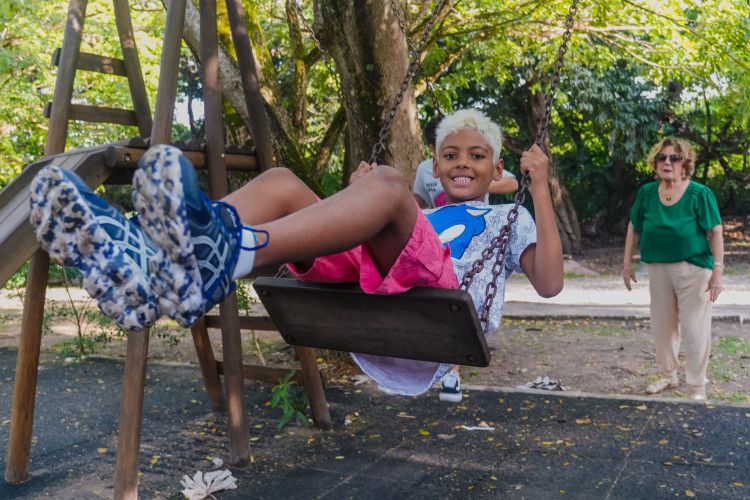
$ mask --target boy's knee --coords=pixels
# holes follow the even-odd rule
[[[401,172],[394,168],[389,166],[382,165],[373,170],[374,177],[386,188],[394,191],[400,193],[404,192],[411,197],[406,180]]]
[[[270,179],[276,179],[284,181],[291,181],[299,178],[291,170],[286,167],[273,167],[269,169],[264,171],[260,176]]]

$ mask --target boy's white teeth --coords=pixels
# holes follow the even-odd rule
[[[454,182],[461,183],[467,183],[471,182],[472,179],[469,177],[454,177],[453,180]]]

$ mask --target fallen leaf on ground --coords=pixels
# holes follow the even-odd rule
[[[237,488],[236,482],[237,480],[228,469],[209,472],[204,475],[201,471],[196,472],[192,479],[185,474],[181,483],[184,488],[181,492],[190,500],[202,500],[208,497],[214,498],[212,494],[219,491]]]

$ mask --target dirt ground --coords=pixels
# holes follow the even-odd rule
[[[599,394],[644,394],[644,387],[658,376],[648,320],[544,319],[537,320],[504,320],[500,330],[488,340],[493,357],[490,367],[478,369],[467,367],[461,368],[463,384],[517,387],[547,376],[568,390]],[[750,403],[750,323],[714,321],[708,392],[709,398],[743,404]],[[163,321],[151,330],[150,360],[163,362],[197,363],[189,331]],[[43,337],[42,360],[61,357],[61,343],[75,337],[75,323],[64,307],[69,301],[60,289],[48,292],[47,331]],[[244,357],[246,363],[294,367],[294,351],[274,332],[243,332]],[[622,262],[622,240],[601,238],[588,241],[583,254],[575,257],[576,262],[600,276],[618,280]],[[741,223],[725,226],[726,274],[750,285],[750,238]],[[5,290],[0,297],[0,347],[17,345],[21,315],[21,293]],[[373,383],[363,383],[359,371],[346,354],[322,351],[319,355],[328,383],[350,382],[375,389]],[[121,336],[94,347],[94,354],[104,356],[124,356],[125,342]],[[216,357],[221,358],[220,332],[210,331]],[[664,395],[684,397],[684,381],[682,386]],[[577,276],[566,276],[566,285],[575,286]],[[100,327],[92,322],[88,335],[95,335]],[[74,297],[80,308],[86,292]]]

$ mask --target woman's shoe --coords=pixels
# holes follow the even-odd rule
[[[706,400],[707,398],[705,390],[705,387],[701,386],[690,386],[690,398],[696,400]]]
[[[646,394],[658,394],[664,391],[664,390],[677,388],[679,384],[679,380],[676,378],[672,379],[668,378],[662,378],[648,385],[646,389]]]

